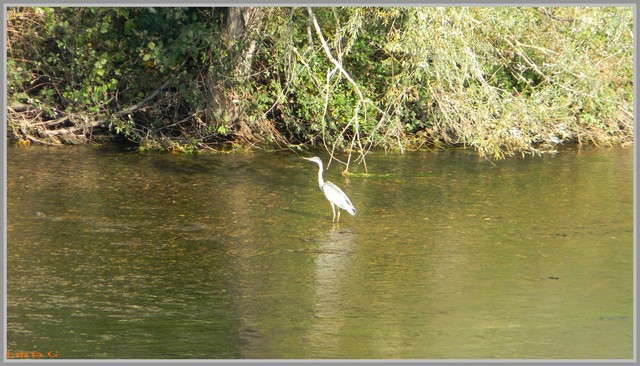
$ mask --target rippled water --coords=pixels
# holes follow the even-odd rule
[[[202,359],[310,359],[456,359],[515,358],[520,359],[633,358],[633,149],[568,149],[555,156],[485,161],[468,151],[424,152],[403,155],[376,153],[367,156],[369,174],[352,165],[355,175],[345,180],[335,162],[324,176],[343,188],[359,211],[355,217],[343,213],[340,225],[331,224],[331,208],[317,187],[316,166],[289,153],[202,155],[137,154],[112,148],[8,148],[8,303],[7,332],[9,352],[57,352],[59,358]]]

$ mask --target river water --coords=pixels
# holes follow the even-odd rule
[[[331,207],[317,187],[317,166],[290,153],[201,154],[197,155],[141,154],[110,147],[9,147],[7,159],[7,269],[7,334],[9,357],[55,357],[67,359],[588,359],[633,358],[633,148],[568,148],[555,155],[487,161],[465,150],[397,154],[373,153],[367,156],[368,175],[361,166],[352,166],[353,175],[345,179],[335,161],[324,176],[344,189],[357,209],[356,217],[343,213],[339,225],[331,224]]]

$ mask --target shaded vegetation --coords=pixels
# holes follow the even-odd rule
[[[458,145],[473,147],[482,155],[493,157],[551,151],[559,142],[606,144],[631,143],[633,138],[633,8],[629,7],[441,7],[383,8],[359,7],[333,8],[8,8],[8,136],[19,143],[82,143],[103,135],[130,140],[142,149],[193,151],[222,145],[301,149],[319,145],[331,152],[348,151],[347,169],[353,152],[361,161],[371,148],[404,149]]]

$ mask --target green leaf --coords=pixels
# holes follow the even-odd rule
[[[103,22],[100,29],[100,33],[104,34],[108,32],[110,28],[110,24],[107,22]]]
[[[133,19],[129,19],[131,20],[127,20],[124,25],[124,31],[125,35],[130,35],[134,32],[136,25],[135,27],[135,23]]]

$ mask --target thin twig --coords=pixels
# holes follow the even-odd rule
[[[323,35],[319,25],[311,7],[307,8],[313,26],[324,50],[327,57],[330,60],[353,87],[357,94],[359,99],[356,105],[352,120],[347,124],[347,128],[353,120],[355,132],[352,140],[347,162],[345,171],[349,169],[349,164],[354,144],[357,142],[359,146],[359,151],[361,155],[364,153],[364,149],[360,140],[358,114],[361,104],[364,108],[365,117],[366,119],[366,105],[367,103],[360,88],[350,75],[343,67],[339,61],[333,56]],[[346,132],[346,127],[342,130]],[[364,156],[362,158],[364,164]]]

